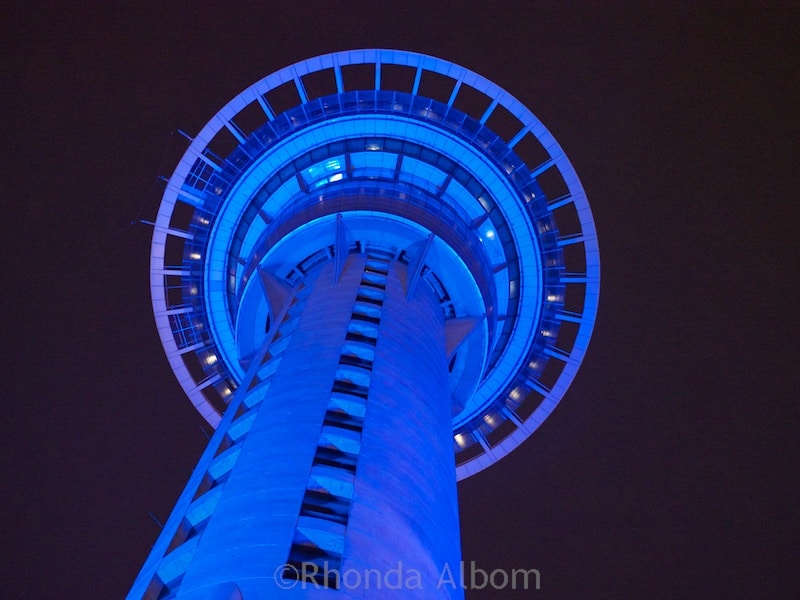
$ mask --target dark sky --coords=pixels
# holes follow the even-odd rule
[[[48,8],[0,8],[2,84],[2,353],[3,463],[0,598],[120,598],[125,594],[159,531],[148,511],[164,521],[206,442],[203,423],[173,378],[156,335],[149,300],[148,273],[149,229],[130,222],[154,217],[161,191],[158,175],[169,175],[184,146],[175,129],[194,133],[230,98],[267,73],[315,54],[360,47],[396,47],[439,55],[491,78],[529,106],[559,140],[583,181],[597,221],[602,263],[601,305],[594,336],[582,369],[559,408],[525,445],[494,467],[460,484],[464,558],[486,568],[538,568],[543,581],[540,592],[469,592],[466,598],[798,597],[799,379],[798,252],[798,99],[800,95],[800,18],[791,3],[741,10],[706,7],[642,8],[626,2],[612,10],[527,2],[307,2],[126,4],[113,9],[89,0]]]

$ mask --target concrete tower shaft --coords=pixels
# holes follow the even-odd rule
[[[381,597],[414,598],[461,598],[462,590],[438,584],[443,572],[458,572],[460,549],[450,409],[447,404],[448,380],[444,317],[437,297],[428,285],[409,287],[408,267],[386,256],[351,253],[341,265],[329,260],[305,276],[292,290],[286,290],[264,346],[248,369],[247,392],[236,395],[235,418],[222,422],[195,473],[196,489],[190,483],[172,515],[182,521],[165,557],[156,564],[146,597],[159,597],[167,589],[174,599],[226,599],[235,591],[248,600],[273,597],[322,598],[336,588],[341,598],[362,598],[365,587]]]

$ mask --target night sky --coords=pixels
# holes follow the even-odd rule
[[[597,222],[602,264],[601,303],[595,333],[581,371],[557,410],[527,443],[502,462],[459,485],[464,559],[485,568],[537,568],[543,585],[539,592],[469,592],[466,599],[676,597],[771,598],[800,596],[798,524],[800,391],[798,295],[800,16],[791,3],[749,10],[698,8],[573,7],[525,2],[331,2],[186,3],[185,8],[60,1],[62,8],[0,8],[2,84],[2,363],[2,599],[120,598],[124,596],[160,530],[148,513],[164,521],[202,450],[209,430],[174,380],[156,334],[149,298],[149,228],[136,220],[153,218],[163,188],[157,177],[170,174],[186,143],[174,131],[194,133],[226,102],[254,81],[286,65],[318,54],[360,47],[395,47],[432,54],[468,67],[508,89],[540,118],[566,150],[586,189]]]

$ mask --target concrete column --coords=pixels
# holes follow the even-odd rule
[[[354,464],[344,471],[320,460],[330,422],[335,383],[342,378],[342,356],[355,323],[352,315],[365,284],[365,255],[350,255],[337,283],[332,262],[323,266],[298,319],[252,425],[211,517],[200,536],[175,597],[184,600],[257,600],[273,598],[426,598],[463,598],[463,591],[452,587],[448,574],[458,577],[461,556],[442,311],[427,285],[418,285],[410,299],[405,297],[406,266],[392,263],[379,278],[386,287],[373,303],[378,335],[364,377],[369,387],[362,405],[341,431],[351,436]],[[283,565],[308,547],[308,540],[322,539],[332,549],[331,569],[336,571],[325,585],[304,575],[286,578]],[[325,485],[342,497],[329,519],[324,512],[308,515],[309,498],[326,486],[318,481],[332,482]]]

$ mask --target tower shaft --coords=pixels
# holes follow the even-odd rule
[[[163,553],[164,541],[157,543],[151,556],[129,597],[143,597],[137,586],[146,586],[152,598],[227,598],[326,597],[336,588],[339,597],[462,598],[464,592],[440,581],[443,573],[458,573],[460,545],[443,315],[433,290],[421,284],[408,296],[406,266],[386,257],[351,254],[341,270],[328,261],[297,285],[283,308],[274,312],[266,347],[252,359],[246,379],[230,405],[236,417],[223,420],[197,470],[205,473],[199,486],[191,480],[161,537],[173,537]]]

